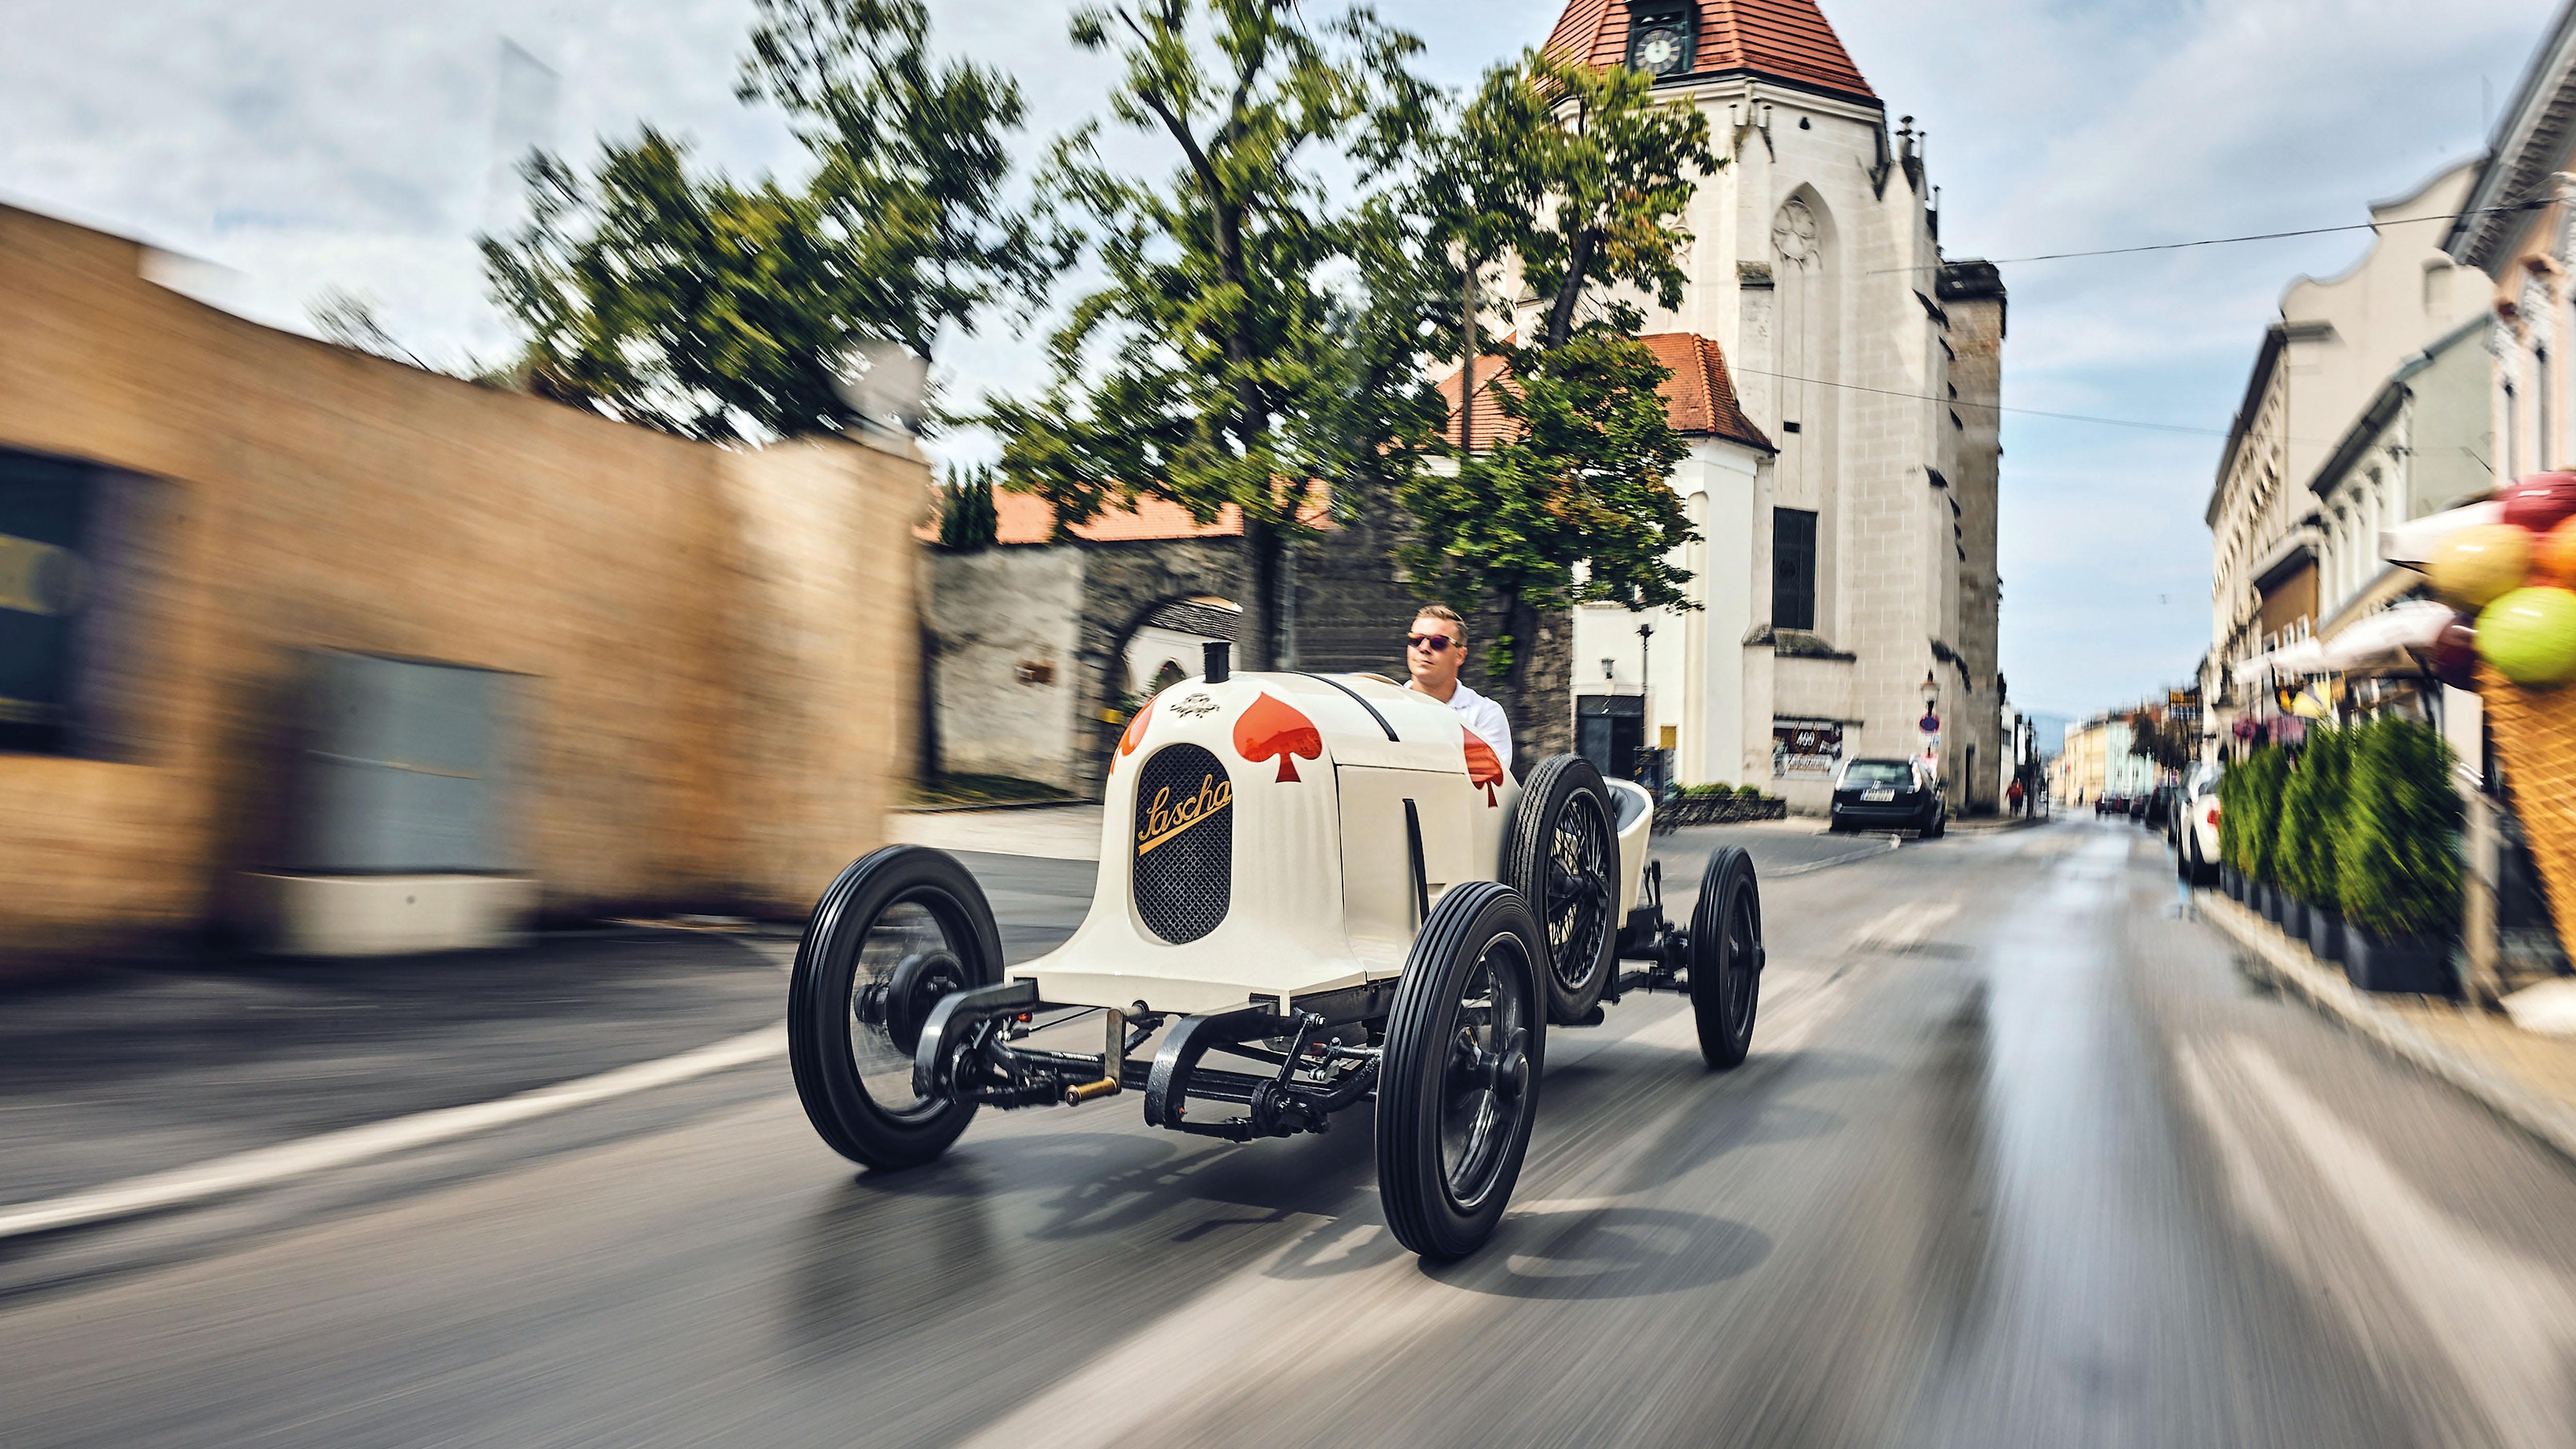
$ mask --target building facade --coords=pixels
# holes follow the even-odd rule
[[[0,205],[0,548],[0,558],[45,555],[81,586],[44,599],[0,598],[0,750],[0,970],[181,944],[251,908],[255,877],[323,870],[298,791],[330,757],[311,741],[313,657],[420,665],[507,684],[509,750],[488,798],[496,864],[532,879],[539,909],[568,918],[684,910],[800,915],[840,867],[876,844],[912,752],[916,663],[910,526],[927,500],[927,471],[907,446],[808,442],[748,451],[714,448],[255,325],[155,285],[140,244]],[[380,717],[400,752],[371,755],[387,801],[477,782],[442,761],[457,732],[439,697]]]
[[[2368,442],[2349,435],[2398,388],[2402,400],[2416,376],[2410,361],[2486,310],[2484,291],[2440,246],[2445,218],[2460,210],[2478,172],[2474,164],[2448,168],[2409,194],[2370,207],[2374,238],[2361,260],[2339,276],[2293,281],[2264,336],[2226,442],[2204,518],[2213,535],[2212,645],[2201,680],[2211,728],[2221,733],[2255,703],[2235,677],[2235,665],[2315,633],[2320,619],[2349,595],[2353,549],[2396,519],[2385,514],[2393,495],[2410,507],[2418,491],[2393,472],[2384,441],[2374,462]],[[2431,462],[2446,488],[2468,453]],[[2363,431],[2375,438],[2403,401]],[[2421,449],[2406,455],[2410,470],[2424,457]]]
[[[1656,728],[1672,725],[1679,780],[1754,784],[1787,796],[1797,810],[1822,811],[1839,761],[1857,755],[1932,757],[1960,814],[1996,809],[2002,741],[1996,653],[1996,421],[2006,296],[1993,266],[1943,258],[1920,136],[1876,95],[1810,0],[1573,0],[1546,42],[1551,54],[1654,71],[1659,92],[1703,110],[1725,167],[1703,179],[1683,224],[1693,237],[1679,307],[1648,312],[1647,331],[1699,338],[1721,359],[1749,428],[1775,452],[1698,449],[1681,486],[1703,540],[1693,551],[1695,612],[1578,611],[1573,659],[1578,701],[1633,695]]]

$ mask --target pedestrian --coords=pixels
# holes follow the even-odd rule
[[[2024,799],[2024,787],[2017,776],[2008,786],[2007,796],[2011,813],[2018,816],[2023,813]]]

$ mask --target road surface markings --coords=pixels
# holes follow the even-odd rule
[[[0,1209],[0,1240],[88,1225],[194,1204],[512,1125],[785,1055],[787,1042],[784,1026],[772,1026],[675,1055],[483,1102],[425,1112],[303,1138],[39,1202]]]
[[[1379,1224],[1350,1225],[1322,1215],[1295,1214],[1289,1220],[1303,1230],[1292,1240],[1142,1327],[1048,1392],[1033,1398],[966,1441],[973,1445],[1012,1446],[1073,1441],[1106,1443],[1133,1436],[1164,1441],[1195,1418],[1219,1419],[1244,1398],[1244,1370],[1237,1360],[1207,1351],[1210,1344],[1261,1343],[1266,1362],[1289,1365],[1298,1382],[1349,1385],[1401,1358],[1403,1349],[1438,1339],[1441,1325],[1458,1318],[1493,1314],[1492,1298],[1427,1276],[1409,1253],[1337,1274],[1308,1276],[1313,1265],[1386,1250]],[[1711,1109],[1705,1095],[1685,1090],[1671,1107],[1621,1133],[1622,1146],[1593,1156],[1548,1186],[1549,1195],[1514,1202],[1508,1216],[1569,1215],[1634,1204],[1636,1194],[1607,1189],[1638,1165],[1683,1117]],[[1833,1008],[1856,989],[1840,977],[1782,1002],[1763,1020],[1773,1027],[1758,1040],[1762,1054],[1783,1054],[1800,1048],[1837,1014]],[[1601,1046],[1636,1043],[1697,1051],[1693,1014],[1684,1008]],[[1517,1274],[1567,1271],[1564,1262],[1537,1263],[1515,1255],[1506,1259]]]
[[[1933,933],[1959,915],[1961,907],[1957,900],[1908,902],[1897,906],[1861,926],[1850,938],[1846,949],[1853,951],[1878,950],[1898,953],[1925,945]]]
[[[2245,1216],[2283,1262],[2312,1284],[2315,1300],[2338,1308],[2358,1341],[2389,1362],[2421,1362],[2427,1349],[2443,1358],[2484,1422],[2463,1432],[2466,1439],[2502,1445],[2564,1445],[2576,1441],[2576,1407],[2569,1394],[2568,1368],[2576,1359],[2576,1293],[2552,1267],[2497,1244],[2424,1196],[2369,1140],[2346,1124],[2252,1040],[2231,1035],[2212,1061],[2186,1043],[2177,1048],[2182,1077],[2215,1138]],[[2257,1153],[2242,1130],[2248,1115],[2275,1123],[2352,1229],[2347,1242],[2372,1262],[2337,1261],[2339,1242],[2308,1215],[2297,1230],[2281,1199],[2295,1188],[2279,1176],[2280,1155]],[[2402,1337],[2386,1309],[2399,1306],[2412,1311],[2416,1333]],[[2375,1300],[2368,1286],[2381,1285],[2393,1301]]]

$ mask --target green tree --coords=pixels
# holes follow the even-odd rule
[[[1676,307],[1685,279],[1679,257],[1690,236],[1676,225],[1702,176],[1722,164],[1709,149],[1706,121],[1695,107],[1658,104],[1649,75],[1622,67],[1599,70],[1532,52],[1488,74],[1435,154],[1421,187],[1434,238],[1450,247],[1462,270],[1459,342],[1463,396],[1491,395],[1508,422],[1497,439],[1477,439],[1462,421],[1450,473],[1412,472],[1399,497],[1421,528],[1403,554],[1416,589],[1465,608],[1496,601],[1505,620],[1486,657],[1520,729],[1532,723],[1523,690],[1538,614],[1583,600],[1615,600],[1632,608],[1690,606],[1673,552],[1697,538],[1668,481],[1687,448],[1671,427],[1657,390],[1670,375],[1635,338],[1643,319],[1633,295]],[[1489,388],[1475,376],[1484,262],[1508,254],[1544,309],[1529,341],[1499,347],[1503,373]]]
[[[1697,537],[1667,480],[1688,446],[1671,426],[1659,388],[1671,374],[1633,339],[1604,333],[1578,335],[1556,349],[1503,347],[1507,380],[1491,392],[1506,422],[1504,437],[1445,476],[1423,471],[1412,480],[1404,499],[1416,527],[1402,554],[1415,588],[1469,606],[1490,595],[1506,602],[1506,631],[1489,648],[1488,670],[1505,670],[1514,689],[1526,678],[1527,649],[1539,610],[1608,600],[1636,608],[1685,605],[1684,574],[1665,559],[1670,550]]]
[[[2198,739],[2172,713],[2141,709],[2130,716],[2130,755],[2148,759],[2161,769],[2180,770],[2188,768],[2198,756]]]
[[[993,545],[998,538],[998,520],[994,494],[994,469],[988,464],[950,474],[941,487],[938,535],[940,546],[956,552],[974,552]]]
[[[1011,135],[1022,125],[1023,103],[1015,83],[986,67],[940,63],[929,50],[927,10],[920,0],[759,0],[739,95],[783,109],[816,166],[803,186],[692,175],[685,144],[648,127],[634,142],[606,146],[590,178],[549,154],[528,160],[531,220],[514,235],[481,242],[493,295],[527,338],[516,373],[532,391],[688,436],[716,440],[840,430],[851,418],[837,388],[857,343],[895,340],[928,358],[943,328],[971,326],[980,310],[999,303],[1030,305],[1065,259],[1062,241],[1037,215],[1005,205]]]
[[[1247,668],[1271,668],[1279,659],[1284,546],[1305,528],[1319,482],[1406,432],[1422,412],[1417,371],[1375,366],[1364,348],[1389,330],[1359,289],[1372,229],[1387,226],[1382,185],[1426,120],[1430,94],[1405,68],[1420,43],[1379,24],[1365,8],[1314,23],[1290,0],[1145,0],[1077,11],[1070,34],[1083,49],[1116,54],[1122,71],[1108,102],[1116,123],[1161,139],[1177,156],[1161,178],[1124,176],[1102,161],[1090,126],[1057,147],[1048,186],[1068,214],[1084,216],[1102,285],[1078,301],[1049,342],[1056,380],[1039,398],[996,401],[983,416],[1001,435],[1007,483],[1049,497],[1062,527],[1119,497],[1148,492],[1176,501],[1203,522],[1239,509],[1249,593],[1241,645]]]

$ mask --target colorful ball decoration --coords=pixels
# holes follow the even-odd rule
[[[2461,528],[2444,536],[2432,548],[2427,571],[2436,593],[2456,608],[2475,610],[2524,585],[2530,562],[2532,534],[2525,528],[2507,523]]]
[[[2530,580],[2533,585],[2576,589],[2576,517],[2561,522],[2537,540],[2533,547]]]
[[[2435,640],[2432,651],[2432,667],[2437,677],[2445,684],[2458,689],[2474,691],[2478,685],[2476,670],[2477,650],[2476,616],[2463,613],[2456,616],[2444,626]]]
[[[2548,533],[2576,513],[2576,472],[2552,471],[2527,476],[2503,488],[2496,497],[2503,504],[2503,523],[2526,529],[2535,535]]]
[[[2576,591],[2543,587],[2518,588],[2491,601],[2480,614],[2476,627],[2476,646],[2481,656],[2512,682],[2529,687],[2548,687],[2576,676]]]

